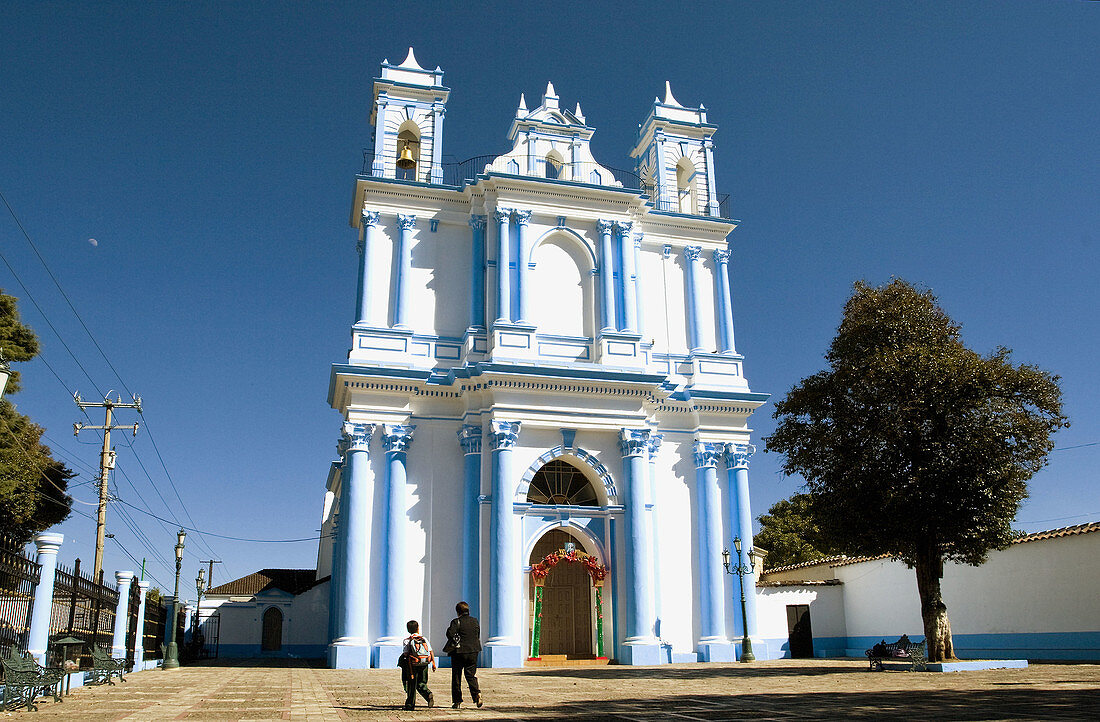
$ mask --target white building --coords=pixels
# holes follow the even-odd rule
[[[751,392],[735,345],[727,236],[735,229],[716,193],[711,125],[704,109],[680,105],[667,87],[642,121],[630,173],[603,166],[589,151],[593,132],[579,106],[566,111],[552,85],[530,109],[522,96],[507,133],[511,151],[458,164],[443,164],[443,122],[449,93],[440,70],[421,69],[412,52],[399,66],[384,61],[371,98],[374,153],[356,181],[350,223],[358,232],[358,282],[348,358],[332,368],[328,402],[345,417],[338,455],[329,472],[315,588],[328,591],[328,627],[291,654],[311,654],[322,648],[333,667],[394,666],[407,619],[417,619],[438,648],[456,602],[465,599],[482,621],[485,666],[516,667],[543,653],[614,659],[627,664],[734,660],[743,631],[736,577],[724,573],[721,554],[740,536],[747,559],[752,546],[747,467],[753,452],[747,418],[768,397]],[[756,600],[750,592],[746,614],[752,632]]]

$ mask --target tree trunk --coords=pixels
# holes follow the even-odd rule
[[[939,662],[954,659],[952,635],[946,607],[942,599],[941,588],[942,558],[936,551],[919,556],[915,568],[926,642],[927,656],[929,662]]]

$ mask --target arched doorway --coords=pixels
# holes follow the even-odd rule
[[[280,610],[275,607],[270,607],[263,614],[261,650],[265,652],[280,651],[282,643],[282,628],[283,616]]]
[[[591,580],[583,565],[576,563],[558,563],[553,566],[542,582],[538,649],[532,644],[532,656],[562,654],[575,657],[594,655],[593,640],[593,604]],[[552,553],[576,545],[576,539],[563,530],[555,529],[543,536],[534,547],[530,561],[533,567]],[[529,591],[531,600],[538,600],[536,587],[539,581],[532,574]],[[532,614],[538,614],[537,604],[533,604]]]

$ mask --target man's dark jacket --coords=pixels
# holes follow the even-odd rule
[[[447,631],[447,637],[450,641],[457,639],[457,648],[449,653],[452,655],[479,653],[482,649],[480,638],[480,627],[478,619],[467,614],[452,620]]]

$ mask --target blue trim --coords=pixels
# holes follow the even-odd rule
[[[281,649],[276,651],[261,651],[261,644],[229,644],[221,643],[218,648],[219,657],[234,658],[289,658],[312,659],[324,659],[326,656],[327,644],[307,644],[283,645]]]
[[[684,390],[684,397],[679,400],[702,399],[727,400],[758,402],[764,403],[770,398],[771,394],[765,393],[726,391],[703,389],[696,389],[693,387],[686,387]]]

